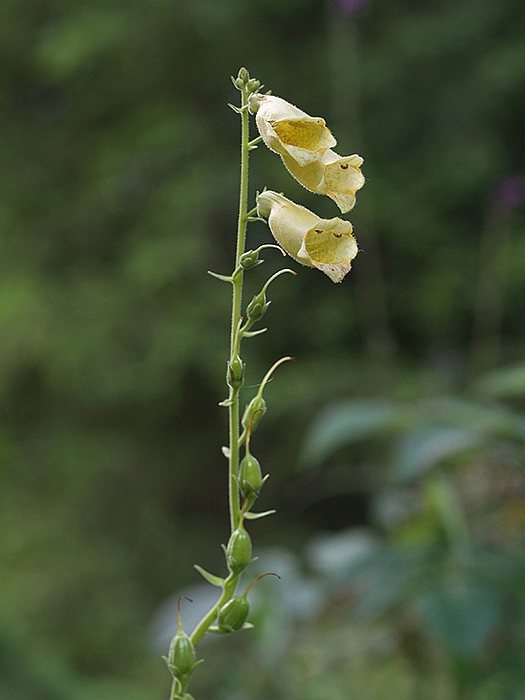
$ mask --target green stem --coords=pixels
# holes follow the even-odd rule
[[[241,109],[233,108],[241,117],[241,164],[239,210],[234,274],[229,278],[219,275],[215,276],[233,283],[229,368],[234,359],[239,357],[241,338],[240,328],[242,323],[241,312],[243,277],[244,270],[240,264],[241,257],[245,251],[246,228],[251,214],[257,210],[248,211],[248,169],[249,149],[255,145],[249,142],[249,119],[247,107],[248,90],[245,85],[242,91]],[[231,387],[227,403],[229,407],[229,466],[228,470],[230,522],[232,533],[238,528],[242,518],[237,477],[238,479],[240,443],[239,436],[240,426],[239,403],[239,389]],[[199,643],[216,619],[219,611],[234,595],[241,574],[230,573],[222,585],[222,594],[216,603],[197,625],[190,637],[194,647]],[[171,688],[170,700],[178,700],[184,693],[189,677],[184,684],[174,678]]]
[[[230,450],[229,463],[229,503],[231,531],[233,532],[238,526],[240,518],[240,507],[237,482],[239,464],[239,392],[233,390],[229,407],[229,446]],[[241,113],[241,164],[239,210],[237,234],[236,256],[234,269],[239,267],[241,256],[244,252],[245,246],[247,219],[249,139],[249,114],[245,108]],[[241,267],[241,273],[233,280],[232,310],[230,352],[230,361],[239,354],[240,337],[237,332],[241,311],[243,272]],[[243,88],[242,95],[242,108],[247,105],[247,91]]]
[[[225,603],[229,601],[235,592],[239,579],[239,575],[230,574],[226,580],[224,585],[223,592],[215,605],[210,610],[197,626],[191,635],[190,638],[195,647],[198,643],[206,633],[215,620],[220,609]]]

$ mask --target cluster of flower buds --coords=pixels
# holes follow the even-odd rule
[[[261,88],[261,83],[257,79],[251,78],[247,69],[243,67],[241,67],[236,78],[232,77],[232,81],[234,85],[237,89],[241,91],[246,89],[248,93],[255,93]]]

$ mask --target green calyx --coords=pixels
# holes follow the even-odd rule
[[[168,658],[168,665],[174,676],[181,680],[191,674],[196,664],[196,656],[194,647],[188,635],[181,630],[179,630],[171,642]]]
[[[251,424],[251,430],[253,431],[267,410],[266,403],[262,395],[257,394],[247,405],[242,418],[242,424],[244,429],[247,431]]]
[[[167,660],[167,664],[174,678],[178,679],[181,683],[185,684],[190,675],[198,663],[196,659],[196,655],[194,646],[189,636],[182,629],[180,610],[181,600],[186,596],[179,596],[177,616],[178,618],[178,630],[171,642]]]
[[[244,499],[242,509],[243,513],[248,511],[257,497],[262,486],[268,477],[268,475],[263,479],[259,462],[251,453],[250,446],[251,433],[253,428],[253,422],[259,411],[256,411],[251,417],[247,430],[245,456],[241,460],[238,477],[238,483],[240,491]]]
[[[263,263],[264,261],[258,257],[259,255],[259,250],[254,250],[243,253],[240,258],[239,263],[242,268],[246,270],[254,267]]]
[[[249,612],[250,605],[246,595],[241,595],[233,598],[220,609],[218,617],[218,626],[219,632],[224,633],[240,630],[244,625]]]
[[[229,569],[234,574],[238,574],[251,563],[252,546],[250,537],[243,525],[241,519],[241,522],[236,530],[232,534],[226,548],[226,558]]]
[[[247,306],[246,310],[246,314],[249,321],[255,322],[261,319],[264,315],[271,302],[267,302],[265,292],[261,291],[259,294],[255,295],[251,301]]]
[[[246,629],[252,627],[246,621],[250,608],[250,604],[248,598],[248,594],[252,587],[263,577],[269,575],[274,575],[280,578],[280,576],[274,572],[265,572],[252,581],[241,596],[237,596],[233,598],[220,609],[218,616],[218,633],[224,633],[236,631],[242,629]]]
[[[240,389],[244,381],[244,364],[239,356],[235,356],[228,362],[227,375],[227,383],[232,389],[236,391]]]
[[[248,496],[251,492],[258,493],[263,483],[263,478],[259,462],[254,456],[247,452],[240,464],[239,477],[239,485],[242,496],[244,497]]]

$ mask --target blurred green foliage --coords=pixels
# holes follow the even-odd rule
[[[304,448],[303,464],[311,469],[332,462],[334,457],[363,465],[368,461],[366,441],[375,440],[375,447],[394,441],[394,450],[388,450],[361,480],[361,488],[370,493],[373,531],[364,536],[351,530],[346,536],[337,535],[334,542],[329,538],[315,544],[317,561],[331,557],[325,573],[335,588],[355,595],[353,613],[371,622],[380,621],[389,627],[394,649],[413,666],[421,697],[429,697],[428,680],[445,668],[452,685],[449,698],[520,697],[525,689],[525,660],[522,655],[525,626],[525,527],[525,416],[504,405],[484,402],[509,393],[509,377],[520,377],[524,367],[496,371],[478,381],[476,387],[480,402],[447,396],[408,403],[348,401],[327,408],[311,427]],[[511,396],[525,395],[516,381]],[[352,444],[355,453],[342,454]]]
[[[347,281],[338,287],[309,270],[273,285],[268,334],[250,342],[247,383],[256,384],[275,358],[296,354],[267,389],[269,409],[252,445],[271,477],[262,508],[277,506],[280,515],[253,526],[254,540],[301,551],[316,531],[374,524],[357,484],[364,471],[372,474],[368,490],[382,494],[386,443],[378,430],[402,437],[395,467],[420,484],[435,464],[460,454],[488,454],[487,471],[506,465],[493,440],[517,446],[522,429],[523,369],[489,377],[484,370],[522,362],[524,347],[524,152],[525,10],[521,0],[443,0],[425,3],[346,0],[211,0],[90,3],[4,0],[0,7],[0,408],[0,696],[6,700],[165,699],[170,678],[149,641],[150,621],[166,597],[194,583],[193,562],[215,569],[223,562],[218,543],[227,539],[225,465],[219,450],[226,422],[216,403],[223,398],[228,324],[228,291],[204,271],[230,272],[237,206],[238,122],[226,104],[233,99],[229,76],[243,64],[273,92],[326,119],[338,136],[340,152],[363,154],[367,182],[350,217],[362,250]],[[294,642],[279,661],[264,662],[238,637],[210,656],[206,698],[325,698],[327,682],[334,697],[386,697],[394,686],[409,694],[420,669],[407,670],[406,658],[398,649],[379,673],[372,649],[390,644],[392,630],[342,621],[335,600],[332,615],[297,619]],[[352,469],[294,472],[309,421],[323,405],[351,397],[367,400],[354,424],[340,427],[340,445],[365,436],[350,462]],[[327,216],[334,216],[333,204],[304,192],[267,151],[259,150],[252,159],[252,195],[265,184]],[[437,588],[419,603],[446,638],[450,608]],[[229,663],[220,654],[236,653],[240,675],[212,684],[212,670]],[[442,664],[430,691],[452,699],[450,664]],[[415,539],[437,529],[430,504],[414,522]],[[247,297],[278,264],[269,250],[267,267],[249,274]],[[485,395],[469,408],[454,401],[473,401],[473,378],[484,375]],[[264,224],[252,225],[250,247],[269,241]],[[503,544],[514,538],[515,519],[498,525]],[[494,623],[489,604],[485,619],[474,617],[482,632]],[[489,697],[514,698],[511,690],[481,690]],[[514,664],[512,643],[501,663]],[[432,410],[434,397],[453,396]],[[468,597],[473,607],[485,589]],[[514,493],[508,509],[519,513]],[[470,608],[456,604],[467,620]],[[335,638],[341,651],[330,657]]]

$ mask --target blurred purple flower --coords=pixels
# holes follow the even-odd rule
[[[525,176],[521,175],[510,175],[503,178],[497,186],[497,196],[502,200],[512,207],[519,208],[525,206]]]
[[[369,0],[336,0],[335,5],[336,9],[342,13],[350,14],[364,7],[368,4]]]

